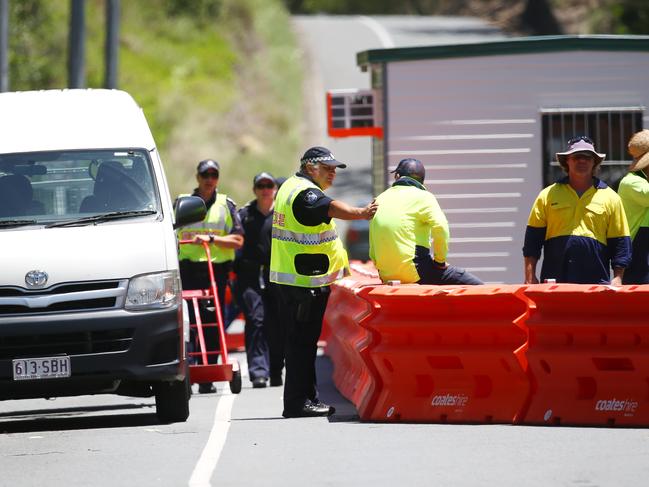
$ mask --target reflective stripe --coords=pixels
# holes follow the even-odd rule
[[[287,284],[294,284],[297,278],[297,276],[293,274],[274,271],[270,271],[269,278],[271,282]]]
[[[286,204],[290,206],[291,204],[291,200],[296,191],[301,191],[310,187],[309,183],[305,183],[303,184],[298,186],[293,189],[289,194],[286,200]]]
[[[220,232],[225,235],[226,227],[226,223],[223,218],[218,222],[202,222],[200,228],[196,228],[196,226],[188,225],[177,228],[182,231],[185,230],[197,231],[207,233],[213,233]]]
[[[212,229],[221,231],[225,231],[226,229],[226,224],[224,216],[219,215],[219,219],[221,219],[217,222],[204,222],[203,227],[208,229]]]
[[[336,230],[331,230],[319,233],[320,234],[312,234],[295,232],[288,230],[284,230],[274,227],[272,230],[272,237],[281,241],[294,242],[306,245],[317,245],[332,241],[338,238]]]
[[[346,267],[328,275],[315,277],[299,276],[299,280],[312,287],[318,287],[333,283],[338,280],[350,275],[350,273]],[[298,276],[289,273],[285,273],[274,271],[270,271],[270,281],[276,283],[292,285],[297,282]]]

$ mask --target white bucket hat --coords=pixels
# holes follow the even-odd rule
[[[568,149],[564,152],[556,153],[557,160],[564,169],[567,169],[566,160],[567,156],[579,152],[590,152],[594,157],[596,166],[602,162],[606,156],[606,154],[596,152],[592,140],[584,135],[570,139],[568,142]]]

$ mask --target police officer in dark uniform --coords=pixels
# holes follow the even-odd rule
[[[253,177],[253,190],[255,198],[238,211],[246,237],[243,247],[238,251],[234,266],[236,275],[235,294],[246,320],[245,331],[245,343],[249,375],[254,389],[266,387],[269,377],[271,386],[282,386],[282,371],[284,364],[284,339],[277,316],[277,305],[269,280],[272,220],[277,184],[273,176],[265,171]]]
[[[325,195],[323,191],[333,185],[337,168],[346,168],[345,164],[337,161],[329,150],[323,147],[311,147],[302,157],[299,172],[285,181],[277,195],[273,220],[270,282],[277,283],[280,306],[280,320],[286,328],[286,373],[283,416],[287,418],[333,415],[334,408],[320,401],[317,393],[315,363],[317,352],[317,344],[332,282],[350,274],[346,252],[338,235],[332,217],[347,220],[372,218],[378,206],[373,202],[363,208],[353,207]]]

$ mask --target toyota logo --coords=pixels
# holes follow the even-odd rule
[[[25,276],[25,281],[28,287],[40,287],[44,286],[47,282],[49,276],[46,272],[37,270],[33,270],[28,272]]]

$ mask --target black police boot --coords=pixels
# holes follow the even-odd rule
[[[301,409],[295,410],[284,410],[282,414],[285,418],[311,417],[332,416],[335,412],[335,408],[326,404],[321,402],[315,403],[308,401]]]

